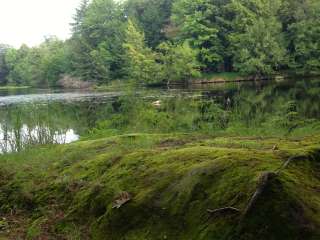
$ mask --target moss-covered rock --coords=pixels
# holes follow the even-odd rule
[[[137,134],[120,136],[92,141],[82,141],[68,145],[42,147],[15,154],[0,156],[0,209],[3,214],[23,215],[26,222],[25,237],[39,239],[43,236],[48,236],[52,239],[184,239],[188,240],[215,239],[320,239],[320,137],[315,136],[301,139],[221,138],[213,138],[191,135],[157,135]],[[249,211],[245,212],[250,201],[260,186],[260,178],[266,172],[271,172],[275,176],[268,180]],[[120,208],[114,208],[114,201],[124,192],[131,196]],[[208,211],[232,206],[239,211]],[[286,162],[293,155],[292,161]]]

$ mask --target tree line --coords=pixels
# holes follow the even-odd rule
[[[259,77],[271,75],[278,72],[306,75],[320,74],[320,2],[316,0],[126,0],[121,2],[113,0],[83,0],[76,10],[72,26],[72,36],[66,42],[50,36],[38,47],[29,47],[23,44],[18,50],[6,45],[0,45],[0,84],[9,84],[43,86],[56,86],[59,80],[64,76],[100,84],[105,84],[115,79],[132,80],[141,83],[158,83],[174,81],[182,81],[195,77],[200,77],[201,73],[236,72],[242,75]]]

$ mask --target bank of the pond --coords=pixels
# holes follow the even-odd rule
[[[292,74],[285,74],[281,73],[270,76],[262,76],[258,77],[252,76],[244,76],[239,73],[235,72],[223,72],[221,73],[204,73],[198,78],[193,78],[188,80],[174,81],[154,83],[150,84],[146,84],[147,87],[156,88],[156,87],[171,86],[196,85],[212,84],[221,83],[253,82],[271,80],[282,81],[286,79],[296,77]],[[95,85],[91,88],[93,89],[101,91],[111,90],[119,87],[124,85],[122,80],[115,80],[108,84]],[[127,81],[126,84],[130,83],[130,81]]]
[[[199,78],[195,79],[191,79],[187,82],[190,84],[200,84],[221,83],[243,82],[263,81],[270,80],[280,81],[278,82],[280,82],[286,79],[295,79],[300,78],[304,79],[315,78],[313,77],[319,78],[319,74],[309,74],[300,75],[294,72],[281,72],[275,73],[269,76],[246,76],[241,74],[237,72],[223,72],[221,73],[205,73]]]
[[[177,81],[170,81],[169,85],[167,82],[148,84],[145,86],[152,87],[158,87],[170,85],[172,86],[179,85],[186,85],[184,84],[193,85],[205,84],[224,83],[247,82],[259,81],[274,80],[281,81],[285,79],[293,78],[297,78],[298,75],[301,78],[319,77],[319,75],[303,75],[303,76],[292,73],[282,73],[274,74],[270,76],[262,76],[258,77],[254,76],[244,76],[237,72],[223,72],[219,73],[202,73],[201,77],[193,79]],[[99,84],[99,85],[84,81],[83,82],[78,80],[67,84],[61,84],[49,89],[74,90],[87,90],[108,91],[123,88],[127,89],[133,86],[140,85],[137,82],[123,79],[113,80],[107,84]],[[8,85],[6,86],[0,86],[0,90],[13,90],[30,89],[34,87],[29,86],[16,86]]]
[[[148,86],[154,87],[167,85],[171,86],[180,85],[205,85],[209,84],[230,83],[252,82],[267,81],[272,81],[281,82],[288,79],[295,79],[300,78],[304,79],[315,78],[313,77],[319,78],[319,74],[313,75],[298,75],[294,73],[276,73],[272,75],[268,76],[244,76],[239,73],[235,72],[224,72],[220,73],[203,73],[201,77],[199,78],[190,79],[186,81],[179,81],[171,82],[168,84],[166,83],[152,84]]]
[[[162,82],[149,84],[145,84],[146,87],[153,88],[158,88],[170,86],[175,87],[175,86],[194,85],[206,84],[225,83],[245,82],[249,82],[258,81],[279,79],[283,80],[285,78],[281,75],[270,77],[264,77],[256,78],[248,76],[248,77],[240,75],[239,73],[233,72],[229,73],[228,71],[224,73],[210,73],[204,74],[199,78],[186,80],[176,81]],[[92,86],[92,89],[100,91],[107,91],[111,90],[118,89],[123,86],[128,88],[131,84],[132,86],[139,85],[139,83],[133,81],[127,80],[129,81],[114,80],[107,84],[95,85]]]
[[[320,239],[320,178],[319,174],[320,148],[320,136],[298,138],[290,140],[275,138],[216,138],[197,135],[162,135],[132,134],[73,143],[68,145],[38,147],[21,153],[0,156],[0,239],[55,239],[173,239],[177,240],[238,239]]]
[[[208,73],[204,74],[199,78],[194,79],[190,79],[187,83],[192,85],[203,84],[226,83],[246,82],[250,82],[265,81],[271,80],[279,82],[281,82],[287,79],[302,79],[319,78],[319,74],[305,74],[301,75],[294,72],[281,72],[275,73],[269,76],[244,76],[237,72],[224,72],[220,73]]]

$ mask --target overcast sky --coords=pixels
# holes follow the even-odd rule
[[[81,0],[0,0],[0,43],[8,44],[15,47],[19,47],[23,42],[30,46],[35,46],[42,42],[45,36],[50,35],[55,35],[62,39],[68,38],[70,34],[70,23],[75,12],[75,8],[77,8]]]

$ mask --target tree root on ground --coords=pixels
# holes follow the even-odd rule
[[[288,159],[288,160],[284,162],[280,168],[279,168],[274,172],[266,172],[262,174],[259,178],[258,183],[256,190],[250,199],[247,205],[243,211],[233,207],[225,207],[217,209],[212,210],[207,208],[207,212],[211,214],[224,213],[242,213],[242,219],[244,219],[251,211],[255,206],[259,198],[262,196],[270,182],[280,175],[283,170],[287,168],[292,161],[298,158],[297,156],[293,156]]]

